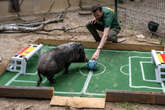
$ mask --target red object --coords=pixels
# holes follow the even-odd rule
[[[165,63],[165,54],[160,54],[162,58],[164,63]]]
[[[22,50],[17,53],[19,56],[21,54],[31,46],[28,46],[26,47]]]

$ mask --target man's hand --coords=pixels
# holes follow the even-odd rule
[[[96,22],[96,18],[94,18],[88,22],[92,23],[90,24],[95,24]]]
[[[95,60],[99,58],[100,50],[101,49],[97,49],[95,53],[93,55],[91,59],[94,60]]]
[[[99,58],[99,53],[100,55],[101,47],[102,49],[106,41],[109,34],[110,28],[104,28],[103,38],[102,36],[101,41],[102,42],[100,42],[98,47],[95,53],[93,54],[92,59],[93,60],[95,60]]]

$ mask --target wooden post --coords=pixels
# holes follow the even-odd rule
[[[115,11],[117,19],[118,19],[118,0],[113,1],[115,2]]]

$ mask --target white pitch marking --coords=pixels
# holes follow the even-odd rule
[[[38,72],[37,71],[34,73],[28,73],[25,75],[37,75]],[[43,78],[45,79],[41,82],[44,83],[48,80],[45,78]]]
[[[164,94],[165,92],[165,86],[163,82],[164,81],[161,81],[161,84],[162,88]]]
[[[81,91],[82,92],[67,92],[55,91],[54,93],[58,94],[56,93],[61,94],[72,94],[81,95],[79,94],[90,95],[101,96],[105,96],[105,94],[93,93],[87,93],[86,91],[88,87],[90,81],[93,75],[93,71],[90,71],[85,82],[83,87]]]
[[[18,80],[13,80],[13,82],[17,82],[24,83],[37,83],[37,81],[30,81]]]
[[[136,56],[133,56],[129,57],[129,86],[132,88],[143,88],[156,89],[161,89],[162,91],[162,88],[155,87],[143,86],[133,86],[132,83],[132,77],[131,73],[132,75],[131,68],[131,58],[152,58],[150,57],[142,57]]]
[[[153,63],[151,61],[149,62],[144,62],[140,61],[141,70],[143,79],[144,81],[153,82],[158,82],[155,80],[149,80],[145,78],[144,70],[143,65],[143,63]]]
[[[105,94],[93,93],[86,93],[86,91],[88,87],[90,80],[93,74],[93,73],[94,72],[90,71],[85,83],[83,88],[81,92],[66,92],[56,91],[53,93],[60,94],[74,94],[81,95],[79,94],[92,95],[101,96],[105,96]],[[12,82],[16,82],[29,83],[37,83],[37,81],[27,81],[19,80],[15,80],[18,76],[14,78]],[[46,79],[47,80],[46,77],[42,83],[45,83]],[[30,73],[29,75],[31,75]]]
[[[37,83],[37,81],[33,81],[21,80],[13,80],[13,82],[17,82],[28,83]],[[45,77],[44,80],[43,79],[42,83],[45,83],[47,79]]]
[[[153,57],[146,57],[134,56],[130,56],[130,58],[146,58],[151,59]]]
[[[134,86],[132,85],[129,87],[134,88],[142,88],[155,89],[162,90],[162,88],[156,87],[144,86]]]
[[[147,53],[145,52],[133,51],[125,51],[113,50],[102,49],[102,51],[114,52],[121,53],[129,53],[127,52],[136,53]],[[91,50],[95,51],[96,50],[92,49],[89,48],[84,50],[86,50],[93,51]]]
[[[128,63],[127,65],[122,65],[120,68],[120,72],[127,76],[129,76],[129,72],[127,73],[123,71],[123,68],[128,67]]]
[[[37,75],[38,73],[38,71],[37,71],[33,73],[27,73],[24,75]]]
[[[13,80],[13,82],[17,82],[30,83],[37,83],[37,81],[33,81],[21,80]],[[45,78],[43,78],[45,79],[41,82],[44,83],[48,80]]]
[[[82,93],[86,93],[86,91],[88,87],[88,86],[93,74],[93,71],[89,71],[89,73],[86,80],[82,90],[81,91]]]
[[[97,93],[90,93],[86,92],[85,95],[89,95],[100,96],[105,96],[105,94]]]
[[[44,83],[47,81],[47,78],[46,78],[41,82]]]
[[[106,66],[100,63],[98,63],[98,64],[103,66],[104,68],[105,69],[101,72],[96,74],[93,74],[93,76],[97,76],[103,74],[106,70]],[[85,66],[87,64],[85,64],[81,67],[80,67],[79,71],[81,75],[86,76],[88,76],[82,72],[81,69],[81,68]]]
[[[23,75],[25,74],[17,73],[12,79],[8,81],[5,85],[6,86],[10,85],[12,82],[19,82],[32,83],[37,83],[37,81],[29,81],[17,80],[15,79],[21,75]],[[37,75],[37,72],[33,73],[27,73],[24,75]],[[47,79],[45,78],[43,82],[42,80],[42,83],[45,83]]]
[[[54,91],[55,94],[72,94],[81,95],[83,93],[79,92],[66,92],[58,91]]]
[[[96,76],[103,74],[106,70],[106,66],[101,63],[97,63],[103,66],[104,68],[105,69],[101,72],[93,75]]]
[[[10,85],[21,73],[17,73],[12,79],[8,81],[5,85],[6,86]]]
[[[37,73],[27,73],[24,75],[37,75]]]
[[[88,93],[76,92],[66,92],[58,91],[54,91],[55,94],[69,94],[82,95],[80,94],[88,95],[101,96],[105,96],[105,94],[95,93]]]
[[[132,87],[132,81],[131,76],[132,78],[131,73],[131,57],[129,57],[129,86]]]

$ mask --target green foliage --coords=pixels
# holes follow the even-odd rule
[[[120,26],[124,26],[124,23],[121,21],[119,22]]]
[[[130,25],[129,29],[131,30],[135,30],[135,26],[134,25]]]

